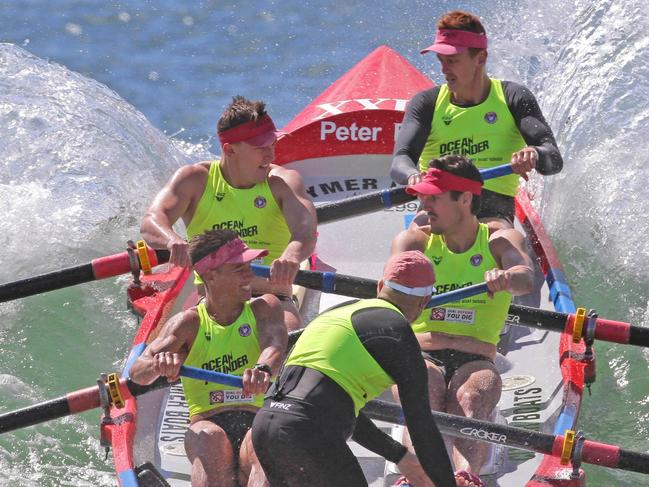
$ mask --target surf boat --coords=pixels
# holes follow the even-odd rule
[[[389,175],[393,144],[409,98],[434,84],[396,52],[383,45],[363,59],[315,99],[284,128],[286,135],[278,141],[275,163],[299,171],[316,206],[329,205],[328,223],[320,225],[316,253],[311,260],[311,267],[371,279],[379,279],[393,236],[409,225],[419,205],[412,200],[394,206],[384,190],[385,209],[350,218],[335,203],[394,187]],[[558,435],[575,430],[584,388],[594,377],[594,356],[591,346],[567,333],[555,333],[524,325],[535,320],[534,316],[511,313],[501,334],[496,365],[502,376],[503,392],[491,419],[492,423]],[[121,409],[111,405],[101,420],[102,443],[111,449],[120,486],[189,486],[191,468],[184,451],[184,435],[190,419],[180,383],[126,400]],[[128,377],[131,366],[170,316],[196,303],[198,298],[187,269],[160,266],[131,285],[128,292],[129,305],[141,320],[121,377]],[[562,266],[524,186],[516,198],[516,227],[526,235],[528,250],[535,263],[535,292],[514,302],[535,309],[569,313],[576,312]],[[584,486],[586,478],[577,461],[569,464],[568,460],[512,447],[497,437],[481,476],[491,486]],[[358,445],[351,444],[371,486],[391,485],[398,475],[394,467]],[[306,323],[321,311],[347,298],[308,288],[300,309]],[[378,425],[400,439],[400,428],[382,418]],[[468,428],[477,439],[491,434],[477,428]]]

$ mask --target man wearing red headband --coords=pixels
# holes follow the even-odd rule
[[[421,53],[436,52],[446,84],[419,93],[410,101],[395,144],[391,175],[398,184],[412,184],[421,180],[421,175],[427,170],[429,161],[450,154],[464,155],[472,159],[480,169],[510,163],[515,174],[492,179],[485,183],[482,198],[482,209],[478,217],[482,219],[503,219],[512,224],[514,217],[514,201],[520,176],[526,179],[533,169],[544,175],[557,174],[564,165],[552,132],[531,92],[517,83],[490,78],[486,73],[487,49],[486,31],[477,17],[466,12],[452,11],[438,20],[435,43],[425,49]]]
[[[249,262],[267,254],[266,250],[248,248],[235,232],[227,230],[215,230],[193,237],[189,243],[190,259],[204,283],[206,291],[205,299],[196,306],[174,316],[165,323],[160,335],[148,346],[129,371],[131,379],[140,384],[150,384],[160,376],[177,381],[181,364],[241,376],[243,380],[243,390],[193,379],[181,378],[190,416],[190,424],[185,436],[185,448],[192,467],[192,487],[231,486],[265,485],[265,476],[254,453],[249,432],[255,415],[263,402],[263,395],[269,384],[271,376],[278,373],[285,353],[288,339],[279,300],[270,293],[251,300],[251,285],[253,277]]]
[[[292,297],[291,285],[301,262],[308,258],[314,250],[316,238],[316,216],[314,207],[306,192],[300,175],[295,171],[273,165],[275,143],[278,133],[262,102],[252,102],[238,95],[226,109],[218,122],[217,131],[221,145],[222,155],[220,160],[194,164],[180,168],[155,198],[142,220],[141,233],[150,247],[170,249],[170,263],[186,267],[190,264],[187,241],[171,227],[181,218],[186,225],[188,238],[210,229],[228,229],[236,231],[250,248],[268,248],[268,255],[260,262],[271,266],[270,281],[257,277],[253,282],[253,295],[269,292],[276,294],[284,304],[286,327],[291,330],[301,327],[301,319]]]
[[[532,263],[525,250],[523,235],[513,228],[500,226],[498,222],[480,223],[477,217],[480,207],[483,182],[479,170],[464,156],[446,156],[431,161],[431,167],[416,184],[407,186],[407,192],[418,196],[423,210],[417,217],[419,223],[396,236],[392,243],[392,254],[408,250],[420,250],[434,263],[437,277],[436,287],[438,294],[485,281],[490,292],[423,311],[413,326],[427,365],[431,408],[449,413],[486,420],[500,399],[501,380],[494,363],[500,331],[504,325],[512,296],[530,293],[533,283]],[[453,461],[462,475],[478,475],[486,460],[489,446],[475,441],[454,439]]]

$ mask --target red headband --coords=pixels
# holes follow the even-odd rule
[[[436,34],[435,40],[434,44],[421,51],[421,54],[432,51],[444,55],[454,55],[465,51],[469,48],[477,48],[486,49],[488,43],[486,35],[459,29],[439,29]]]
[[[446,171],[436,168],[430,168],[424,175],[420,183],[413,185],[407,186],[406,193],[413,195],[423,194],[424,195],[438,195],[448,191],[459,191],[461,192],[468,191],[475,195],[480,195],[482,186],[481,182],[458,176]]]
[[[223,245],[220,248],[204,257],[194,264],[194,269],[200,274],[220,266],[227,263],[242,263],[249,262],[259,257],[262,257],[268,254],[268,251],[264,249],[258,249],[254,250],[249,248],[242,240],[236,238]]]
[[[229,143],[233,143],[245,141],[245,142],[258,147],[262,147],[272,145],[281,132],[277,131],[275,126],[269,115],[265,114],[260,119],[249,121],[226,130],[218,134],[221,144]]]

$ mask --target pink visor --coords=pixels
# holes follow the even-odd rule
[[[244,142],[257,147],[266,147],[272,145],[283,132],[277,130],[272,120],[268,114],[266,114],[257,121],[253,120],[236,126],[226,130],[218,134],[221,145],[228,143]]]
[[[224,264],[237,264],[249,262],[253,260],[267,255],[268,251],[264,249],[250,249],[241,239],[237,238],[230,241],[215,251],[202,258],[192,267],[200,274],[206,271],[214,269]]]
[[[413,195],[423,194],[424,195],[438,195],[448,191],[459,191],[461,192],[468,191],[475,195],[481,195],[482,183],[477,181],[455,175],[437,168],[430,168],[424,175],[421,182],[406,187],[406,193]]]
[[[487,49],[487,39],[486,35],[463,30],[453,29],[439,29],[436,34],[435,40],[434,44],[420,51],[422,55],[430,51],[445,55],[454,55],[465,51],[469,48],[476,48]]]

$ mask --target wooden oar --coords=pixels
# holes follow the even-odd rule
[[[8,301],[92,281],[116,276],[130,272],[134,267],[139,270],[150,268],[168,261],[170,253],[166,250],[155,250],[144,246],[144,251],[135,249],[131,252],[127,251],[116,254],[95,259],[88,263],[0,285],[0,302]],[[148,258],[148,262],[142,261]]]
[[[317,219],[319,224],[328,223],[373,212],[384,209],[390,208],[416,199],[416,197],[405,192],[405,187],[393,187],[395,188],[381,190],[328,203],[316,206]],[[514,171],[509,163],[489,169],[484,169],[480,171],[484,180],[490,179],[510,174]]]
[[[566,464],[573,460],[601,466],[649,474],[649,454],[624,449],[618,446],[582,439],[573,439],[573,431],[564,435],[553,435],[495,423],[438,412],[432,412],[436,424],[442,432],[460,438],[466,438],[499,444],[562,458],[562,463]],[[362,411],[372,419],[401,424],[405,423],[402,409],[399,405],[379,400],[371,400]]]
[[[105,385],[98,385],[71,392],[61,397],[13,411],[0,414],[0,434],[86,411],[110,404],[111,400]],[[205,370],[183,365],[180,372],[181,376],[237,387],[242,387],[242,377]],[[172,385],[162,376],[150,385],[139,385],[128,379],[120,379],[115,383],[122,401],[145,393]],[[102,395],[107,402],[102,405]]]
[[[578,313],[564,313],[511,304],[507,324],[530,327],[559,332],[566,332],[572,334],[576,340],[583,338],[600,340],[623,344],[628,344],[645,347],[649,347],[649,328],[632,325],[628,323],[600,318],[583,317]],[[327,272],[300,270],[295,279],[295,284],[329,293],[359,298],[371,298],[376,296],[377,281],[369,279]],[[434,296],[426,307],[436,306],[486,292],[486,284],[481,283],[475,285]],[[253,272],[260,277],[268,277],[270,268],[253,264]],[[298,330],[290,334],[289,340],[294,342],[302,331]]]

